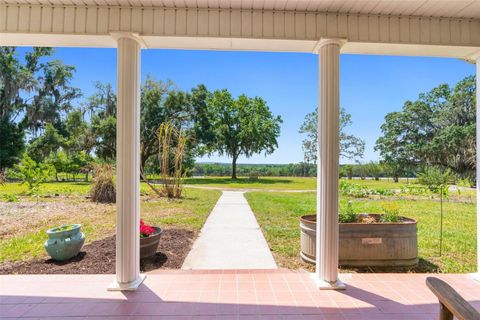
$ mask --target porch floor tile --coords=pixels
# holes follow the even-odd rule
[[[114,280],[114,275],[12,275],[0,276],[0,318],[25,319],[49,318],[96,319],[216,319],[220,320],[235,319],[290,319],[320,319],[365,320],[388,319],[437,319],[439,308],[437,298],[426,288],[425,281],[428,274],[340,274],[347,287],[345,291],[321,291],[316,289],[308,273],[277,269],[270,270],[161,271],[149,274],[139,289],[134,292],[110,292],[105,289]],[[435,276],[445,280],[476,307],[480,310],[480,282],[475,281],[471,275],[461,274],[440,274]]]

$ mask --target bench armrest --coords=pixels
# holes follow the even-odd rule
[[[449,285],[445,282],[435,277],[428,277],[425,282],[429,288],[437,297],[441,305],[440,319],[453,319],[453,316],[460,320],[480,320],[480,313],[469,303],[464,299]]]

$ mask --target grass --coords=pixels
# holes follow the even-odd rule
[[[383,179],[377,180],[379,181],[369,178],[368,178],[364,180],[360,179],[351,179],[353,180],[343,179],[349,183],[360,185],[364,186],[368,188],[394,189],[399,189],[409,183],[414,185],[415,181],[416,180],[408,179],[399,179],[399,183],[395,183],[392,179]]]
[[[231,179],[231,177],[194,177],[185,179],[186,185],[191,185],[207,187],[246,189],[258,189],[281,190],[316,190],[316,177],[259,177],[258,180],[252,180],[247,177],[240,177],[237,179]],[[391,179],[382,179],[378,181],[369,178],[364,180],[359,179],[345,180],[349,183],[365,186],[369,188],[376,188],[397,190],[409,183],[414,183],[415,179],[401,179],[397,184]]]
[[[353,204],[355,212],[382,212],[382,207],[388,203],[395,202],[398,206],[401,215],[416,219],[418,223],[418,235],[419,257],[423,261],[421,265],[422,271],[451,272],[474,272],[476,268],[476,204],[450,202],[444,203],[443,254],[439,257],[439,233],[440,219],[439,202],[430,200],[400,200],[392,198],[384,198],[382,199],[355,199]],[[299,217],[305,214],[311,214],[315,212],[316,197],[314,193],[285,193],[251,192],[246,194],[247,199],[279,264],[286,267],[297,268],[305,265],[299,260],[300,244]],[[340,207],[346,206],[348,199],[341,197]]]
[[[85,196],[89,194],[91,186],[91,182],[49,182],[41,184],[38,195],[43,198],[48,197],[52,197],[56,195],[63,196]],[[16,182],[10,182],[0,186],[0,202],[7,195],[25,195],[28,193],[28,189],[27,185]],[[147,184],[142,182],[140,185],[140,193],[143,195],[150,195],[154,192],[149,188]]]
[[[246,177],[240,177],[237,179],[232,179],[229,177],[207,177],[203,178],[188,178],[184,181],[187,185],[191,185],[213,187],[223,188],[246,189],[258,189],[281,190],[314,190],[316,187],[316,178],[292,177],[259,177],[258,180],[253,180]]]
[[[42,184],[38,197],[27,196],[27,186],[16,183],[8,183],[0,186],[0,202],[8,202],[9,194],[13,202],[20,201],[36,205],[65,204],[65,209],[44,210],[43,214],[34,206],[30,213],[18,216],[0,215],[0,262],[23,260],[42,257],[46,254],[42,244],[47,238],[45,231],[49,228],[71,223],[81,223],[88,242],[114,234],[115,224],[115,205],[94,204],[85,198],[90,189],[90,184],[85,182],[54,182]],[[440,258],[438,254],[439,232],[439,201],[431,196],[399,195],[392,197],[373,196],[369,198],[353,199],[355,212],[380,212],[386,203],[396,202],[401,214],[418,220],[419,253],[424,271],[457,272],[475,272],[476,256],[476,227],[475,190],[467,190],[459,194],[455,191],[450,191],[450,202],[445,203],[444,234],[444,252]],[[256,191],[248,192],[246,196],[269,243],[279,264],[286,267],[295,268],[306,266],[299,260],[299,216],[315,212],[315,192],[295,193],[281,192],[285,190],[314,190],[316,186],[316,178],[282,177],[260,177],[258,181],[241,178],[232,181],[229,177],[210,177],[208,178],[188,178],[185,183],[195,186],[246,189],[276,190],[277,192]],[[191,188],[186,189],[185,197],[180,200],[157,199],[147,185],[142,182],[141,187],[142,200],[141,205],[143,219],[148,223],[162,227],[186,228],[197,231],[201,228],[220,195],[220,191]],[[400,189],[406,180],[395,183],[391,181],[365,179],[346,180],[351,183],[379,189]],[[341,207],[345,206],[348,199],[341,196]]]
[[[90,187],[90,183],[84,182],[50,182],[41,184],[39,194],[44,196],[47,195],[53,195],[57,194],[65,196],[76,195],[85,195],[89,193]],[[20,195],[28,193],[28,188],[26,184],[16,183],[7,183],[0,186],[0,196],[7,194],[13,194]]]
[[[167,226],[188,228],[196,231],[200,230],[221,194],[221,192],[217,190],[186,189],[184,198],[172,200],[158,199],[153,198],[152,200],[142,202],[141,206],[142,212],[142,216],[146,222],[161,226]]]
[[[96,204],[91,202],[83,197],[72,197],[59,200],[67,204],[72,208],[77,208],[73,211],[65,210],[67,212],[48,212],[42,216],[35,216],[35,209],[32,216],[17,217],[21,220],[20,227],[6,233],[0,231],[0,262],[26,260],[44,257],[45,253],[43,245],[47,237],[45,230],[65,224],[76,223],[82,224],[82,231],[86,234],[87,243],[109,236],[115,232],[115,205]],[[142,197],[141,208],[141,216],[147,223],[163,227],[187,228],[195,231],[199,231],[222,192],[215,190],[207,190],[187,189],[184,198],[177,200],[158,199],[149,195]],[[88,193],[88,187],[78,183],[68,183],[77,193],[84,194]],[[15,190],[21,194],[22,190],[17,184],[8,184],[8,191]],[[46,185],[45,192],[54,190],[58,187]],[[21,201],[32,200],[28,197],[22,197]],[[146,188],[145,193],[150,194]],[[0,187],[5,192],[4,187]]]

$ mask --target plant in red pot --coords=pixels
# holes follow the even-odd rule
[[[140,258],[143,259],[155,255],[159,242],[162,231],[161,228],[153,226],[147,224],[142,220],[140,220]]]

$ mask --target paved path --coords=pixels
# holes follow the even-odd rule
[[[269,248],[252,211],[241,191],[224,191],[209,216],[191,250],[183,264],[182,269],[273,269],[277,267]]]

